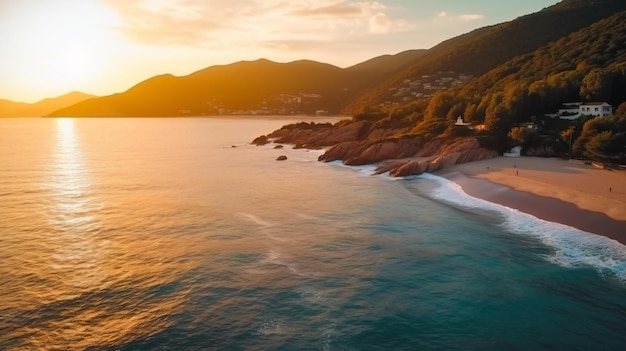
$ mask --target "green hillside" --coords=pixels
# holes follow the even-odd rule
[[[356,112],[379,104],[389,100],[396,101],[391,97],[404,80],[413,80],[424,75],[430,75],[442,71],[453,71],[456,75],[463,74],[477,77],[518,56],[532,53],[552,42],[591,25],[596,22],[626,9],[626,2],[619,0],[565,0],[560,3],[533,14],[526,15],[509,22],[479,29],[444,42],[430,49],[409,68],[372,89],[348,106],[349,111]]]
[[[449,89],[436,91],[432,97],[396,103],[371,106],[353,118],[353,122],[370,121],[370,135],[385,134],[375,129],[402,130],[401,138],[414,137],[453,140],[459,137],[476,136],[486,148],[503,151],[516,144],[522,144],[525,154],[552,156],[570,153],[616,163],[626,162],[626,138],[624,120],[626,114],[626,11],[621,11],[580,30],[558,39],[530,53],[517,56],[461,85]],[[556,112],[564,102],[606,101],[617,108],[616,118],[588,121],[588,116],[571,121],[548,118],[544,114]],[[455,127],[454,123],[460,115],[466,123],[484,125],[482,130]],[[530,130],[514,128],[522,122],[536,123],[538,129]],[[572,140],[574,148],[570,149]]]

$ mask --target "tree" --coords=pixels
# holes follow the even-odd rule
[[[580,96],[583,100],[590,101],[606,101],[611,99],[611,76],[605,71],[601,69],[593,69],[585,76],[580,87]]]
[[[425,112],[425,119],[429,120],[434,119],[445,119],[449,110],[451,109],[455,102],[454,96],[447,93],[443,91],[437,91],[431,100]]]
[[[622,162],[626,161],[626,115],[621,116],[597,117],[586,122],[583,127],[581,135],[577,138],[573,149],[573,153],[579,155],[584,155],[592,159],[604,162]]]
[[[516,142],[524,149],[528,148],[536,138],[538,134],[536,130],[534,129],[523,127],[516,127],[511,129],[511,130],[508,134],[509,138],[510,138]]]
[[[585,155],[590,158],[598,161],[605,162],[609,161],[613,158],[609,150],[607,150],[607,146],[611,140],[613,136],[613,131],[605,131],[597,134],[593,137],[585,144]]]
[[[615,112],[615,116],[622,117],[626,117],[626,102],[622,102],[618,107]]]
[[[570,126],[569,128],[563,131],[561,131],[560,136],[563,141],[569,145],[570,149],[572,148],[573,137],[574,137],[576,127],[574,126]]]

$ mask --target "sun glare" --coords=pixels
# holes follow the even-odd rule
[[[61,118],[57,120],[59,134],[59,138],[63,145],[65,145],[69,142],[73,142],[74,138],[74,123],[73,119],[69,118]]]
[[[10,4],[11,17],[7,17],[5,23],[0,24],[0,29],[10,29],[11,35],[2,36],[0,40],[2,47],[13,48],[2,52],[3,64],[0,71],[5,84],[10,84],[14,93],[31,93],[35,90],[49,97],[75,90],[92,90],[91,85],[94,81],[100,81],[107,76],[108,62],[118,51],[115,34],[111,29],[117,20],[110,10],[100,3],[89,1],[73,2],[72,10],[68,10],[54,1],[41,1],[35,6],[29,2]]]
[[[89,58],[87,53],[83,50],[77,47],[68,49],[65,54],[64,63],[64,68],[63,70],[66,75],[74,79],[78,79],[85,78],[94,73],[93,68],[89,65],[94,61]]]

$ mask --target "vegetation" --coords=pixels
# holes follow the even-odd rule
[[[462,135],[472,134],[478,137],[483,145],[501,151],[519,144],[528,155],[553,156],[570,153],[570,147],[575,140],[573,156],[590,158],[610,162],[623,162],[620,157],[620,146],[625,144],[620,124],[607,118],[591,119],[588,115],[573,121],[546,118],[543,114],[557,111],[565,101],[605,101],[615,106],[626,100],[626,11],[622,11],[579,31],[559,39],[533,52],[515,57],[460,87],[438,92],[425,103],[417,101],[380,109],[389,115],[378,121],[393,121],[398,126],[413,125],[411,133],[428,137],[452,137],[459,134],[452,125],[458,116],[472,124],[484,123],[485,130],[479,133],[464,131]],[[522,122],[536,123],[538,130],[518,127]],[[584,147],[590,141],[589,151]]]
[[[622,103],[618,109],[615,116],[604,118],[595,118],[587,121],[583,126],[581,135],[577,138],[574,144],[573,151],[574,155],[580,157],[584,156],[596,161],[611,164],[626,164],[626,103]]]
[[[405,80],[435,73],[439,71],[450,71],[461,72],[478,77],[515,58],[525,55],[532,55],[535,51],[545,47],[549,44],[626,9],[626,2],[619,0],[565,0],[540,12],[520,17],[513,21],[479,29],[444,42],[428,50],[427,54],[421,57],[408,69],[400,72],[383,83],[373,87],[347,107],[350,112],[358,111],[367,106],[377,105],[389,99],[392,89]],[[520,69],[514,64],[492,75],[491,82],[497,82]],[[607,28],[611,32],[618,34],[617,29]],[[597,51],[599,56],[603,56],[602,51]],[[569,69],[567,64],[562,70]],[[572,66],[576,67],[577,61]]]

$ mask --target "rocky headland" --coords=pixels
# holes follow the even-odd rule
[[[396,177],[401,177],[436,171],[453,165],[497,157],[497,152],[481,147],[477,139],[473,137],[462,137],[450,139],[436,138],[428,138],[408,134],[408,128],[373,128],[369,121],[342,121],[333,125],[329,123],[320,124],[303,122],[287,125],[267,135],[258,136],[251,144],[264,145],[269,143],[292,144],[294,148],[327,149],[317,160],[327,162],[340,160],[347,165],[378,164],[376,174],[388,173]]]

